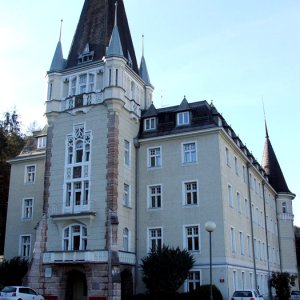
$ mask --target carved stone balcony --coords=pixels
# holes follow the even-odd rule
[[[108,259],[108,250],[97,250],[91,251],[88,250],[84,251],[50,251],[43,254],[43,264],[77,263],[107,263]],[[125,264],[134,265],[136,261],[136,256],[134,253],[119,251],[119,260],[121,264]]]

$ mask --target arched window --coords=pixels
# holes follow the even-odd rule
[[[129,232],[128,228],[124,228],[123,233],[123,250],[125,251],[129,251]]]
[[[66,251],[86,250],[87,246],[87,229],[85,226],[81,225],[74,224],[67,227],[63,230],[63,250]]]

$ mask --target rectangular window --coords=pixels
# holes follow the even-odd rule
[[[282,213],[287,213],[287,207],[286,202],[282,202]]]
[[[149,148],[148,151],[148,167],[160,167],[161,165],[161,148],[159,147],[155,147],[157,148]]]
[[[31,254],[31,236],[29,235],[22,235],[20,238],[20,256],[25,258],[29,258]]]
[[[238,169],[238,161],[237,157],[234,157],[235,167],[235,173],[238,177],[239,174]]]
[[[156,128],[156,118],[154,117],[152,118],[148,118],[144,120],[144,130],[146,131],[155,130]]]
[[[196,181],[194,182],[188,182],[184,183],[184,204],[187,205],[197,205],[198,203],[198,194],[197,183]]]
[[[46,146],[46,136],[42,136],[44,137],[38,137],[37,142],[37,149],[44,149]]]
[[[199,251],[200,249],[200,233],[199,226],[186,226],[185,229],[185,242],[187,250],[192,251]]]
[[[252,290],[254,286],[253,273],[249,273],[250,287]]]
[[[32,219],[33,213],[33,199],[31,198],[26,198],[28,199],[23,199],[23,219]]]
[[[251,244],[250,237],[248,234],[247,239],[247,243],[248,257],[251,257]]]
[[[233,204],[233,200],[232,187],[229,183],[228,186],[228,198],[229,206],[231,207],[235,206]]]
[[[247,180],[247,171],[245,166],[243,166],[243,180],[246,184]]]
[[[76,94],[76,85],[77,85],[76,81],[77,81],[76,77],[72,79],[71,82],[71,86],[70,95],[72,96]]]
[[[240,244],[240,254],[243,255],[244,255],[244,239],[243,234],[240,230],[239,234]]]
[[[190,124],[189,116],[189,112],[187,111],[183,112],[177,113],[177,126],[181,126]]]
[[[189,272],[187,280],[187,292],[189,292],[198,289],[200,286],[200,271],[193,271]]]
[[[85,93],[86,93],[87,89],[87,74],[83,74],[79,76],[79,92],[80,94]]]
[[[233,272],[233,289],[234,291],[237,290],[237,272],[235,269]]]
[[[245,197],[245,215],[247,219],[249,216],[249,206],[248,201]]]
[[[242,290],[245,290],[246,288],[246,283],[245,272],[242,271]]]
[[[225,157],[227,166],[231,167],[230,166],[230,157],[229,150],[226,146],[225,148]]]
[[[230,229],[231,246],[232,253],[236,253],[236,241],[235,230],[232,226]]]
[[[182,146],[182,153],[183,163],[193,163],[197,161],[196,150],[196,143],[194,142],[190,142],[192,143],[184,143]]]
[[[149,186],[148,189],[148,207],[151,208],[161,208],[162,197],[161,190],[161,185],[156,185],[154,186]]]
[[[131,165],[130,164],[130,145],[129,141],[125,140],[124,141],[124,164],[127,166]]]
[[[29,166],[26,166],[25,173],[26,171],[25,176],[25,182],[28,183],[34,183],[35,181],[35,177],[36,167],[33,165]]]
[[[93,92],[94,90],[94,83],[95,75],[93,74],[89,74],[88,90],[88,92]]]
[[[123,198],[123,202],[124,206],[130,207],[130,189],[129,185],[124,183]]]
[[[149,247],[148,247],[150,251],[154,251],[158,249],[161,249],[163,244],[162,243],[162,228],[152,228],[148,230],[149,240]]]
[[[241,197],[239,192],[237,192],[237,198],[238,212],[241,213]]]

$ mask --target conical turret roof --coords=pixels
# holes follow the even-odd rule
[[[62,46],[60,39],[57,44],[56,48],[52,61],[51,65],[49,70],[50,72],[63,70],[65,66],[65,61],[63,57]]]
[[[262,166],[264,169],[269,178],[269,182],[278,194],[279,193],[291,193],[287,185],[283,174],[270,141],[268,133],[267,126],[265,125],[266,134],[265,141],[263,156],[262,161]]]
[[[106,54],[106,49],[109,45],[111,39],[115,21],[115,4],[116,0],[85,0],[85,1],[77,27],[67,61],[67,68],[78,66],[78,58],[83,52],[88,44],[90,52],[93,53],[93,57],[92,61],[102,60],[102,59]],[[117,17],[118,31],[124,57],[131,60],[133,69],[138,75],[139,72],[134,49],[132,41],[129,27],[125,10],[123,0],[118,0],[118,8]]]

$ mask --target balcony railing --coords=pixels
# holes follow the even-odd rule
[[[108,261],[108,250],[97,250],[93,251],[53,251],[44,253],[43,258],[43,264],[55,263],[59,264],[60,263],[74,263],[72,262],[81,263],[104,263]],[[133,253],[124,252],[120,251],[119,254],[119,259],[120,263],[127,264],[131,264],[131,265],[135,264],[136,258],[135,254]]]

